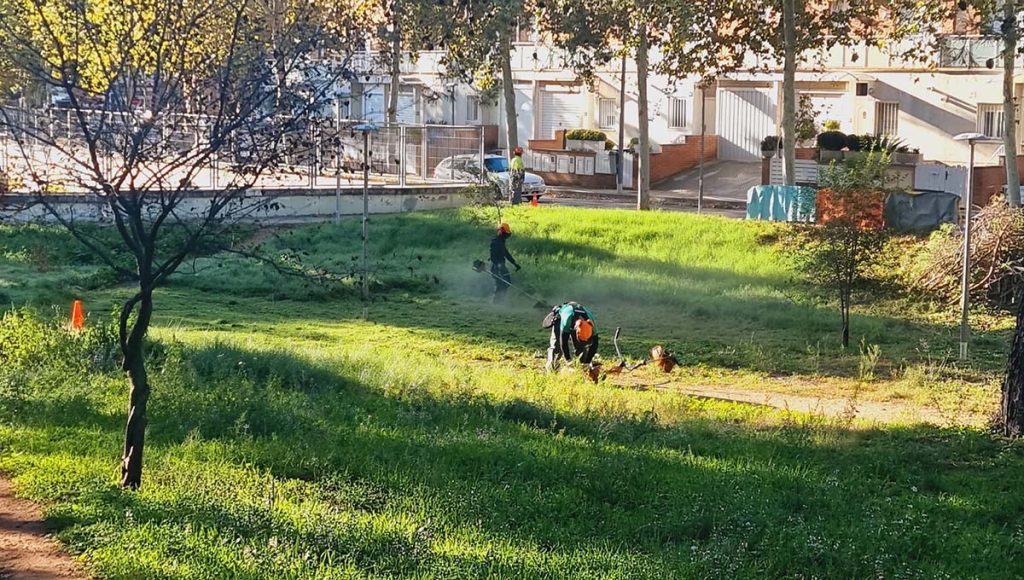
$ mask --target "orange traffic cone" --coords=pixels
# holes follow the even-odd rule
[[[538,196],[535,192],[532,197],[531,204],[532,207],[536,207],[539,206]]]
[[[74,300],[72,304],[71,312],[70,325],[71,329],[76,330],[82,330],[85,326],[85,316],[82,300]]]

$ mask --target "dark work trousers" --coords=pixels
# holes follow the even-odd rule
[[[511,198],[509,201],[514,205],[520,204],[522,201],[523,188],[525,176],[525,172],[521,170],[512,170],[510,176],[511,185],[510,190]]]
[[[571,333],[570,338],[575,357],[579,358],[581,363],[587,365],[591,364],[597,352],[599,341],[597,334],[593,336],[590,341],[584,343],[577,340],[574,333]],[[552,328],[547,355],[547,366],[550,371],[556,368],[561,357],[561,350],[559,345],[560,335],[559,328],[559,323],[557,320]]]
[[[491,268],[491,272],[495,278],[495,287],[493,301],[497,303],[504,300],[511,282],[511,276],[505,263],[492,263]]]

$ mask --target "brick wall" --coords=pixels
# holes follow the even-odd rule
[[[555,134],[555,138],[547,140],[537,139],[529,140],[527,148],[534,151],[561,151],[565,150],[565,130],[558,130]]]
[[[661,153],[651,156],[651,183],[656,184],[687,170],[697,167],[700,162],[700,136],[688,136],[683,143],[663,145]],[[717,159],[718,151],[717,135],[707,135],[705,139],[704,161],[709,161]]]
[[[974,167],[974,188],[973,203],[976,205],[986,205],[994,196],[1002,194],[1003,187],[1006,185],[1006,176],[1005,167],[1002,164],[995,166]],[[1022,184],[1024,184],[1024,156],[1017,156],[1017,162],[1018,170],[1022,178]]]
[[[812,160],[817,158],[817,148],[797,147],[795,150],[795,158],[799,160]]]
[[[668,179],[684,171],[698,167],[700,159],[700,136],[690,136],[683,143],[662,145],[660,153],[651,155],[651,183],[655,184]],[[595,174],[594,176],[533,171],[545,179],[547,185],[557,185],[576,186],[599,189],[612,189],[616,187],[616,175]],[[537,151],[562,151],[561,145],[556,147],[558,141],[565,136],[561,130],[553,140],[530,140],[530,149]],[[707,135],[705,143],[704,161],[717,160],[718,148],[717,136]],[[634,190],[637,182],[636,164],[634,163]],[[573,152],[577,156],[587,156],[585,152]]]

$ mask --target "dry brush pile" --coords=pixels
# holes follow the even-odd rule
[[[1009,207],[999,199],[981,209],[974,221],[971,239],[971,266],[970,287],[972,298],[985,300],[994,307],[1007,307],[1014,302],[1016,292],[1024,278],[1024,209]],[[914,286],[951,301],[959,300],[964,248],[963,228],[945,227],[932,235],[928,242],[914,259],[911,276]]]

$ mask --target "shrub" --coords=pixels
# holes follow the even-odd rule
[[[42,369],[71,369],[84,373],[90,370],[112,370],[119,357],[119,347],[116,312],[109,318],[94,316],[84,330],[72,332],[68,330],[62,317],[44,317],[34,310],[26,308],[7,311],[0,319],[0,368],[30,372]]]
[[[862,150],[862,135],[850,134],[847,137],[847,141],[846,146],[848,150],[858,152]]]
[[[820,149],[828,151],[840,151],[847,146],[848,136],[842,132],[836,131],[828,131],[817,135],[817,144]]]
[[[839,121],[835,120],[826,120],[823,125],[826,132],[839,132],[841,125]]]
[[[798,142],[804,142],[815,138],[819,131],[816,122],[816,117],[811,98],[807,95],[800,95],[799,101],[799,105],[796,112],[795,135]]]
[[[869,134],[862,135],[852,135],[848,137],[849,141],[847,145],[851,151],[883,151],[888,153],[892,153],[904,146],[903,140],[889,136],[880,136]]]
[[[614,150],[616,147],[616,143],[613,141],[609,139],[608,138],[605,142],[605,150],[608,151]]]
[[[782,141],[781,137],[777,136],[766,136],[761,142],[761,151],[776,151],[782,147]]]
[[[834,190],[842,193],[849,192],[884,191],[890,189],[891,179],[887,172],[891,164],[891,156],[886,151],[870,151],[863,157],[848,160],[841,164],[834,162],[822,171],[819,182],[822,188]]]
[[[605,133],[599,130],[579,129],[573,129],[566,132],[565,137],[568,140],[592,141],[607,142],[607,137]]]

